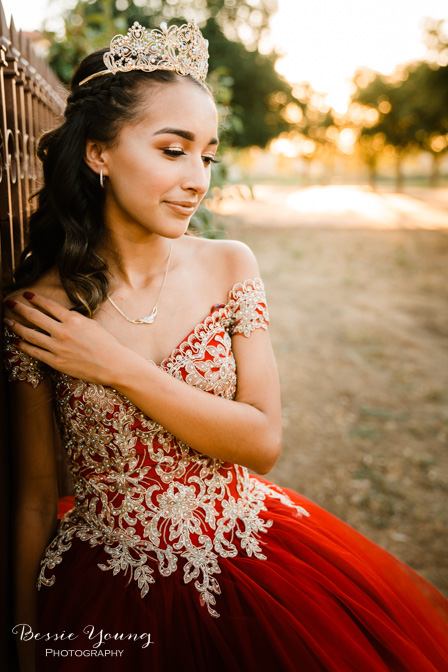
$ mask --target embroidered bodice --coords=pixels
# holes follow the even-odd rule
[[[45,376],[52,382],[57,419],[74,485],[75,506],[60,520],[56,535],[42,558],[37,587],[50,586],[56,581],[51,571],[62,559],[76,537],[94,546],[101,544],[107,555],[107,562],[97,565],[101,570],[129,574],[137,583],[143,599],[155,579],[155,568],[163,577],[173,574],[182,558],[185,584],[193,580],[201,601],[212,616],[217,616],[215,595],[221,592],[215,575],[220,573],[218,560],[242,553],[263,560],[261,533],[266,533],[273,522],[258,515],[265,509],[265,497],[274,497],[295,510],[295,515],[308,515],[305,510],[294,505],[280,487],[267,485],[252,477],[245,467],[213,458],[192,449],[142,412],[114,389],[74,378],[51,369],[20,351],[14,343],[13,334],[6,330],[6,365],[10,381],[23,380],[36,387]],[[269,320],[263,284],[259,278],[236,284],[231,290],[227,304],[214,306],[211,312],[159,366],[168,373],[207,392],[233,400],[236,392],[236,365],[232,350],[232,336],[239,333],[247,337],[257,328],[267,329]]]

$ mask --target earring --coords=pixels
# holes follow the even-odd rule
[[[100,184],[101,188],[104,188],[104,182],[103,171],[101,168],[100,172],[99,181],[100,179]]]

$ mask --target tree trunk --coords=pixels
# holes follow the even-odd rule
[[[439,153],[432,153],[433,160],[431,173],[430,178],[430,187],[436,187],[439,185],[440,171],[440,158],[441,158]]]
[[[401,153],[397,155],[396,160],[396,179],[395,183],[396,189],[397,192],[401,192],[403,189],[403,174],[402,169],[403,157]]]
[[[377,181],[377,157],[375,156],[368,159],[368,168],[369,184],[373,191],[376,191]]]

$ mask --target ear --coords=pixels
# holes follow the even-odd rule
[[[87,140],[85,150],[84,159],[86,163],[91,169],[91,170],[99,175],[102,169],[104,177],[108,174],[106,165],[105,156],[102,155],[106,148],[104,144],[94,140]]]

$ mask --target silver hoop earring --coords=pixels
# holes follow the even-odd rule
[[[100,184],[101,188],[104,188],[104,181],[103,172],[101,168],[100,172],[99,181],[100,179]]]

